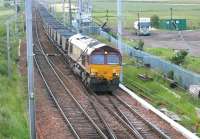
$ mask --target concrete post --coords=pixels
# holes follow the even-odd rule
[[[62,6],[63,18],[63,23],[65,26],[66,21],[65,14],[65,0],[62,0]]]
[[[9,24],[9,20],[6,24],[7,32],[7,64],[8,76],[9,80],[11,76],[11,65],[10,52],[10,33]]]
[[[122,4],[121,0],[117,0],[117,13],[118,27],[118,31],[117,35],[118,39],[117,44],[118,48],[122,55],[123,55],[122,40]],[[122,82],[123,80],[123,64],[121,67],[120,81]]]
[[[29,117],[30,135],[30,139],[36,139],[35,121],[35,110],[34,93],[34,78],[33,55],[33,48],[32,25],[32,0],[26,0],[25,6],[26,20],[26,31],[27,49],[27,53],[28,75],[28,89],[29,107]]]
[[[72,25],[72,15],[71,4],[71,0],[68,0],[69,10],[69,23],[71,27]]]

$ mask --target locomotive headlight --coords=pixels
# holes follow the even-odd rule
[[[119,76],[119,73],[113,73],[113,76]]]
[[[91,76],[96,76],[97,73],[95,72],[91,72]]]

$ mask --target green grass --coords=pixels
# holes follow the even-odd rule
[[[166,60],[170,60],[170,59],[174,53],[175,52],[171,49],[167,48],[145,48],[145,51],[153,55],[158,56]]]
[[[200,28],[200,21],[199,17],[200,7],[199,1],[187,1],[183,2],[179,1],[167,1],[168,2],[163,1],[151,2],[152,1],[146,2],[137,1],[139,2],[128,1],[124,1],[126,2],[123,2],[123,18],[124,22],[123,23],[123,27],[129,30],[133,28],[133,24],[135,20],[136,21],[138,16],[137,15],[138,11],[140,11],[140,16],[143,17],[150,17],[155,14],[159,16],[161,19],[170,18],[170,8],[173,8],[174,10],[173,14],[173,18],[184,18],[188,20],[188,29],[196,28]],[[110,16],[109,19],[108,25],[114,28],[116,27],[116,16],[117,10],[116,12],[117,6],[116,1],[111,0],[103,2],[103,1],[94,0],[93,3],[94,7],[93,16],[103,21],[106,21],[106,10],[108,10],[109,11],[108,16]],[[186,3],[184,2],[193,3],[197,3],[199,4],[189,5],[176,5],[177,2],[180,3]]]
[[[15,10],[9,9],[7,9],[0,6],[0,37],[3,39],[0,39],[0,94],[0,139],[25,139],[29,138],[29,134],[27,118],[27,103],[26,99],[27,101],[26,91],[27,93],[26,84],[26,77],[21,77],[18,70],[18,54],[17,56],[18,48],[18,39],[16,38],[16,34],[13,34],[14,27],[12,23],[11,26],[11,40],[10,40],[12,48],[11,47],[12,70],[12,74],[10,80],[7,76],[7,64],[6,33],[5,29],[6,29],[5,25],[4,24],[7,19],[13,15],[14,11]],[[25,36],[24,35],[24,33],[19,33],[19,37]],[[23,25],[19,24],[20,30],[21,30]]]
[[[161,58],[166,60],[170,60],[173,55],[175,54],[173,50],[168,48],[145,48],[145,51],[153,55],[161,57]],[[200,74],[200,57],[196,57],[189,55],[188,55],[185,60],[185,61],[181,66],[187,69]]]
[[[183,67],[187,69],[195,72],[199,74],[200,74],[200,67],[199,69],[200,65],[200,57],[197,57],[187,56],[184,65],[183,63]]]
[[[195,125],[199,122],[200,118],[197,116],[196,112],[195,107],[200,107],[200,101],[196,99],[191,97],[186,91],[179,89],[172,89],[169,87],[169,83],[163,79],[162,78],[159,74],[154,72],[154,71],[147,69],[143,67],[130,66],[130,63],[131,64],[135,63],[129,59],[128,61],[126,58],[125,62],[129,65],[125,66],[124,67],[123,71],[124,73],[124,84],[151,103],[153,105],[158,108],[166,108],[169,110],[174,112],[179,115],[182,119],[180,123],[191,131],[200,133],[200,129],[196,129]],[[138,78],[138,74],[147,74],[148,76],[153,77],[153,81],[144,81]]]
[[[7,77],[8,76],[0,76],[0,85],[1,83],[0,92],[0,138],[5,139],[3,138],[23,139],[27,139],[28,137],[27,117],[26,108],[26,101],[25,88],[22,87],[26,85],[23,83],[23,79],[17,75],[19,73],[13,73],[15,77],[12,78],[10,82]]]

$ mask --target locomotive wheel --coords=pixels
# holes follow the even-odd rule
[[[87,88],[89,86],[86,78],[84,81],[84,84]]]
[[[89,87],[88,78],[89,77],[85,77],[84,81],[84,85],[86,86],[87,89]]]

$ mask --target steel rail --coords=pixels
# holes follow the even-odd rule
[[[109,95],[109,99],[111,103],[112,103],[114,107],[117,111],[122,117],[125,121],[125,123],[126,121],[128,125],[129,124],[135,132],[136,133],[138,138],[145,139],[143,137],[136,128],[130,121],[127,117],[127,116],[124,115],[122,111],[118,108],[110,96]]]
[[[112,129],[107,123],[104,118],[102,114],[102,112],[94,102],[90,99],[90,103],[92,104],[96,111],[101,120],[104,124],[109,134],[111,139],[117,139],[117,138],[113,130]]]
[[[39,46],[41,48],[41,52],[42,52],[46,60],[46,61],[49,65],[59,81],[62,85],[64,88],[66,92],[64,93],[68,93],[73,100],[79,108],[84,114],[86,117],[95,128],[98,133],[99,133],[102,138],[107,139],[107,138],[106,136],[96,124],[88,114],[83,108],[80,104],[75,98],[72,94],[70,90],[66,87],[64,83],[56,72],[55,70],[49,61],[49,60],[44,51],[42,48],[42,45],[39,38],[38,34],[37,29],[36,30],[37,33],[36,33]]]
[[[134,135],[137,139],[143,139],[140,135],[139,137],[137,133],[139,132],[136,130],[135,130],[125,121],[115,112],[104,103],[103,103],[102,99],[101,101],[99,97],[98,99],[98,97],[91,89],[90,91],[97,101],[106,109],[114,116],[115,116],[115,119],[116,117],[127,130],[128,128],[128,131]]]
[[[107,130],[107,132],[108,132],[110,136],[108,136],[112,139],[117,139],[117,138],[113,131],[106,122],[102,114],[101,115],[102,112],[94,102],[93,99],[92,101],[90,97],[88,98],[90,102],[96,111],[99,117],[105,126]],[[53,60],[49,60],[50,62],[59,73],[60,71],[60,73],[65,80],[69,81],[62,71],[51,61]]]
[[[134,125],[130,125],[131,127],[131,128],[127,126],[129,126],[129,125],[125,123],[128,121],[123,121],[123,119],[115,113],[113,114],[118,117],[116,118],[122,122],[122,124],[123,124],[127,127],[125,128],[129,128],[130,131],[139,139],[143,139],[143,138],[138,132],[135,128],[132,127]],[[110,135],[110,137],[114,139],[117,138],[113,131],[105,121],[103,118],[102,114],[99,114],[101,113],[97,110],[97,113],[107,129]],[[67,58],[60,48],[56,45],[58,44],[55,44],[53,40],[48,36],[50,35],[47,35],[46,31],[45,33],[49,39],[56,47],[59,52],[66,58]],[[51,60],[48,61],[54,66],[56,70],[62,74],[62,78],[63,77],[67,80],[68,80],[62,72],[62,71],[59,70]],[[97,109],[98,109],[96,104],[94,104],[94,102],[90,100],[95,109]],[[43,28],[44,30],[44,27]]]
[[[50,94],[50,95],[53,99],[53,101],[54,101],[62,116],[67,123],[71,130],[74,136],[78,139],[80,139],[80,138],[76,131],[72,125],[70,121],[66,116],[64,112],[58,102],[50,88],[46,80],[45,79],[45,78],[41,70],[37,60],[36,57],[37,56],[34,56],[34,60],[37,68],[40,74],[40,75],[42,78],[48,91]],[[36,31],[35,29],[36,33],[37,41],[39,42],[38,38],[37,25],[35,25],[36,27]],[[44,54],[42,52],[42,50],[39,46],[37,51],[42,53],[43,56]],[[36,40],[35,41],[36,43]],[[35,47],[35,44],[34,45]]]
[[[46,80],[45,79],[45,78],[42,72],[40,67],[39,66],[37,59],[34,57],[34,60],[37,68],[40,74],[40,75],[42,78],[48,91],[50,94],[50,95],[53,99],[61,114],[64,119],[68,124],[74,135],[77,139],[81,139],[80,138],[76,131],[69,120],[66,116],[64,112],[58,102],[51,90]]]
[[[126,122],[135,130],[138,135],[138,137],[143,138],[141,134],[138,132],[130,121],[121,111],[120,109],[115,106],[115,107],[120,114],[120,116],[121,114],[123,118],[125,122]],[[155,130],[159,130],[156,132],[162,132],[160,133],[164,135],[161,135],[162,138],[166,138],[168,139],[169,137],[159,129],[155,126],[149,122],[150,123],[146,123],[149,125],[150,124],[152,129]],[[55,43],[49,36],[46,32],[45,33],[50,41],[54,44],[59,52],[66,58],[66,54],[64,54],[60,48],[59,48],[57,44],[55,44]],[[98,114],[104,124],[105,125],[106,125],[107,129],[108,129],[110,130],[108,127],[107,123],[105,123],[105,121],[106,120],[102,119],[102,115],[98,112],[100,111],[97,111]],[[61,72],[51,60],[50,62],[56,69],[57,70],[63,75],[64,75],[62,72],[62,70]],[[96,104],[92,101],[91,102],[94,107],[97,107],[94,109],[98,109]],[[113,137],[112,135],[113,139],[115,136],[113,132],[112,131],[111,129],[111,132],[109,131],[111,133],[113,133]],[[45,31],[44,25],[43,28]],[[144,118],[143,120],[145,120]]]
[[[161,136],[159,137],[162,137],[164,139],[170,139],[170,137],[168,136],[162,131],[157,127],[150,122],[145,119],[137,112],[132,108],[130,108],[132,107],[120,98],[120,97],[113,93],[113,97],[114,95],[118,101],[119,101],[126,107],[134,114],[136,115],[143,121],[151,128]]]

